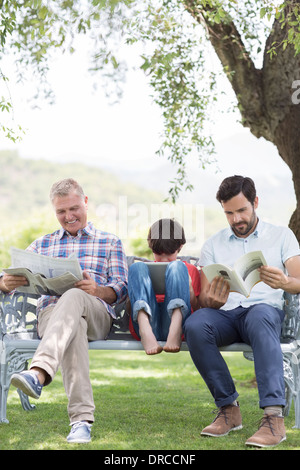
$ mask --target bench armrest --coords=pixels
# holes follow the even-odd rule
[[[1,337],[5,336],[14,338],[15,339],[32,339],[37,338],[37,328],[36,305],[38,295],[30,295],[16,292],[12,294],[0,294],[0,331]]]
[[[281,338],[282,342],[289,342],[300,339],[300,294],[290,294],[284,291],[284,308],[285,316],[284,321],[282,327],[282,333]]]

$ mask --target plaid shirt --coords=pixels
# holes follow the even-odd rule
[[[27,250],[51,257],[68,257],[75,252],[82,270],[86,270],[91,277],[95,280],[97,284],[113,288],[117,296],[116,304],[125,299],[127,292],[127,275],[128,271],[127,262],[123,247],[121,242],[115,235],[96,229],[90,221],[85,228],[79,231],[76,237],[72,236],[62,228],[51,234],[46,235],[34,241],[27,249]],[[37,310],[38,312],[48,306],[57,302],[60,297],[43,295],[38,301]],[[106,307],[111,316],[115,318],[113,308],[101,299],[99,299]]]

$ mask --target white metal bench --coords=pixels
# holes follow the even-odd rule
[[[21,371],[28,367],[28,362],[33,356],[39,343],[37,332],[36,303],[37,296],[31,296],[19,293],[11,295],[0,295],[0,422],[7,423],[7,400],[11,377],[13,373]],[[286,314],[282,330],[281,343],[284,362],[284,375],[287,403],[283,414],[288,415],[293,400],[294,401],[295,415],[295,428],[300,428],[300,376],[299,372],[300,352],[300,295],[285,294],[285,302],[284,309]],[[141,342],[133,339],[128,329],[129,319],[125,302],[115,307],[115,311],[118,317],[114,324],[107,340],[89,342],[89,349],[94,350],[130,350],[134,351],[143,350]],[[246,359],[253,360],[251,347],[243,343],[236,343],[219,349],[222,351],[243,352]],[[18,390],[22,406],[26,411],[36,407],[29,402],[28,396]],[[131,256],[127,258],[129,266],[135,261],[144,259]],[[192,262],[197,258],[189,257],[180,258]],[[183,342],[181,350],[188,351],[187,344]]]

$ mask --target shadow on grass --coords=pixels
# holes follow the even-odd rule
[[[50,386],[44,389],[40,400],[31,400],[37,405],[34,411],[26,412],[22,409],[16,391],[9,391],[8,414],[9,424],[0,424],[0,449],[44,449],[129,450],[246,450],[245,441],[255,432],[262,413],[259,409],[257,389],[253,385],[253,364],[235,355],[227,358],[240,395],[239,399],[243,418],[243,429],[221,438],[200,437],[201,430],[214,419],[213,411],[215,407],[207,388],[192,363],[188,354],[170,355],[162,354],[151,359],[142,353],[123,353],[93,351],[91,355],[90,372],[96,408],[95,415],[95,422],[92,429],[92,443],[85,445],[70,445],[65,441],[69,430],[69,423],[67,413],[67,401],[64,391],[60,374],[58,374]],[[275,449],[299,449],[300,430],[291,429],[294,424],[294,409],[286,419],[287,441]]]

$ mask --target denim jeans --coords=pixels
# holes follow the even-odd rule
[[[181,261],[177,260],[169,263],[166,270],[165,279],[165,297],[164,302],[157,302],[155,294],[153,290],[148,268],[146,264],[142,262],[137,262],[130,266],[128,277],[128,291],[132,309],[131,316],[134,329],[139,337],[139,328],[137,320],[138,312],[142,309],[149,315],[151,327],[157,340],[164,341],[167,339],[172,313],[175,308],[180,308],[184,322],[191,312],[189,285],[189,277],[186,265]]]
[[[226,363],[218,348],[236,342],[244,342],[251,346],[254,354],[254,363],[258,388],[260,404],[261,409],[267,406],[278,405],[285,406],[285,391],[283,371],[283,358],[280,343],[281,326],[284,316],[284,311],[265,304],[257,304],[247,308],[239,307],[229,311],[204,308],[197,311],[185,322],[184,333],[193,362],[207,385],[218,407],[230,404],[237,398],[238,394]]]

